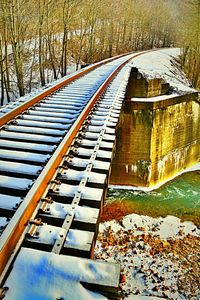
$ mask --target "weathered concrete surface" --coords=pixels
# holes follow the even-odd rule
[[[117,131],[117,136],[116,155],[113,161],[110,184],[123,185],[151,186],[171,178],[183,169],[191,166],[198,162],[200,158],[200,106],[197,93],[194,93],[155,102],[149,102],[125,101],[121,115]]]
[[[160,95],[163,95],[167,93],[170,87],[168,83],[164,82],[163,79],[159,78],[151,79],[144,78],[142,74],[139,72],[137,68],[132,68],[126,93],[126,99],[129,99],[133,97],[143,97],[147,98],[148,97],[152,97]]]

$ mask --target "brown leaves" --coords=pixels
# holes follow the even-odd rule
[[[121,220],[121,218],[128,214],[132,212],[130,208],[126,205],[116,201],[110,204],[106,205],[103,207],[103,211],[101,215],[101,222],[105,221],[109,221],[114,219],[117,221]]]
[[[120,283],[125,283],[126,281],[126,276],[123,274],[121,274],[120,277]]]
[[[109,226],[104,232],[99,234],[98,239],[101,243],[102,249],[102,254],[98,254],[98,258],[105,259],[106,255],[108,259],[112,258],[121,263],[121,270],[120,285],[122,290],[125,294],[130,293],[130,283],[131,275],[133,270],[139,274],[143,274],[148,289],[152,290],[153,295],[162,292],[164,297],[168,297],[173,294],[179,293],[185,295],[185,299],[191,299],[192,297],[196,297],[200,286],[200,280],[199,276],[200,272],[200,238],[190,235],[181,239],[174,239],[162,240],[157,237],[146,234],[142,227],[136,229],[137,233],[140,230],[142,234],[136,236],[133,230],[120,229],[118,232],[114,232]],[[175,283],[171,285],[171,276],[172,276]],[[134,293],[136,293],[136,289],[134,289]],[[148,281],[151,285],[148,286]]]

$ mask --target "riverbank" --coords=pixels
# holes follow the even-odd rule
[[[181,222],[178,218],[171,216],[156,218],[134,214],[132,214],[122,218],[119,222],[114,220],[112,221],[101,223],[95,251],[95,257],[102,260],[115,262],[119,262],[121,266],[121,281],[120,285],[122,293],[124,299],[135,299],[130,295],[151,296],[169,299],[187,299],[198,300],[200,297],[200,280],[199,276],[200,272],[200,230],[191,222]]]

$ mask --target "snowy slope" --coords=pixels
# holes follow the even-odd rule
[[[197,91],[191,87],[191,83],[187,79],[185,75],[181,69],[179,64],[176,59],[177,59],[181,52],[180,48],[170,48],[168,49],[163,49],[151,52],[146,53],[133,59],[132,62],[132,66],[138,68],[139,72],[143,74],[144,77],[150,79],[157,78],[161,78],[170,84],[173,89],[173,93],[182,94],[193,92]]]

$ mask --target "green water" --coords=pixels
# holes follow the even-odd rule
[[[186,173],[175,179],[169,182],[163,186],[156,190],[149,192],[119,189],[109,189],[107,198],[106,203],[108,205],[116,203],[117,206],[123,208],[127,214],[132,213],[136,213],[156,217],[162,216],[173,215],[178,217],[185,221],[193,221],[196,225],[200,226],[200,171],[196,172],[192,172]]]

